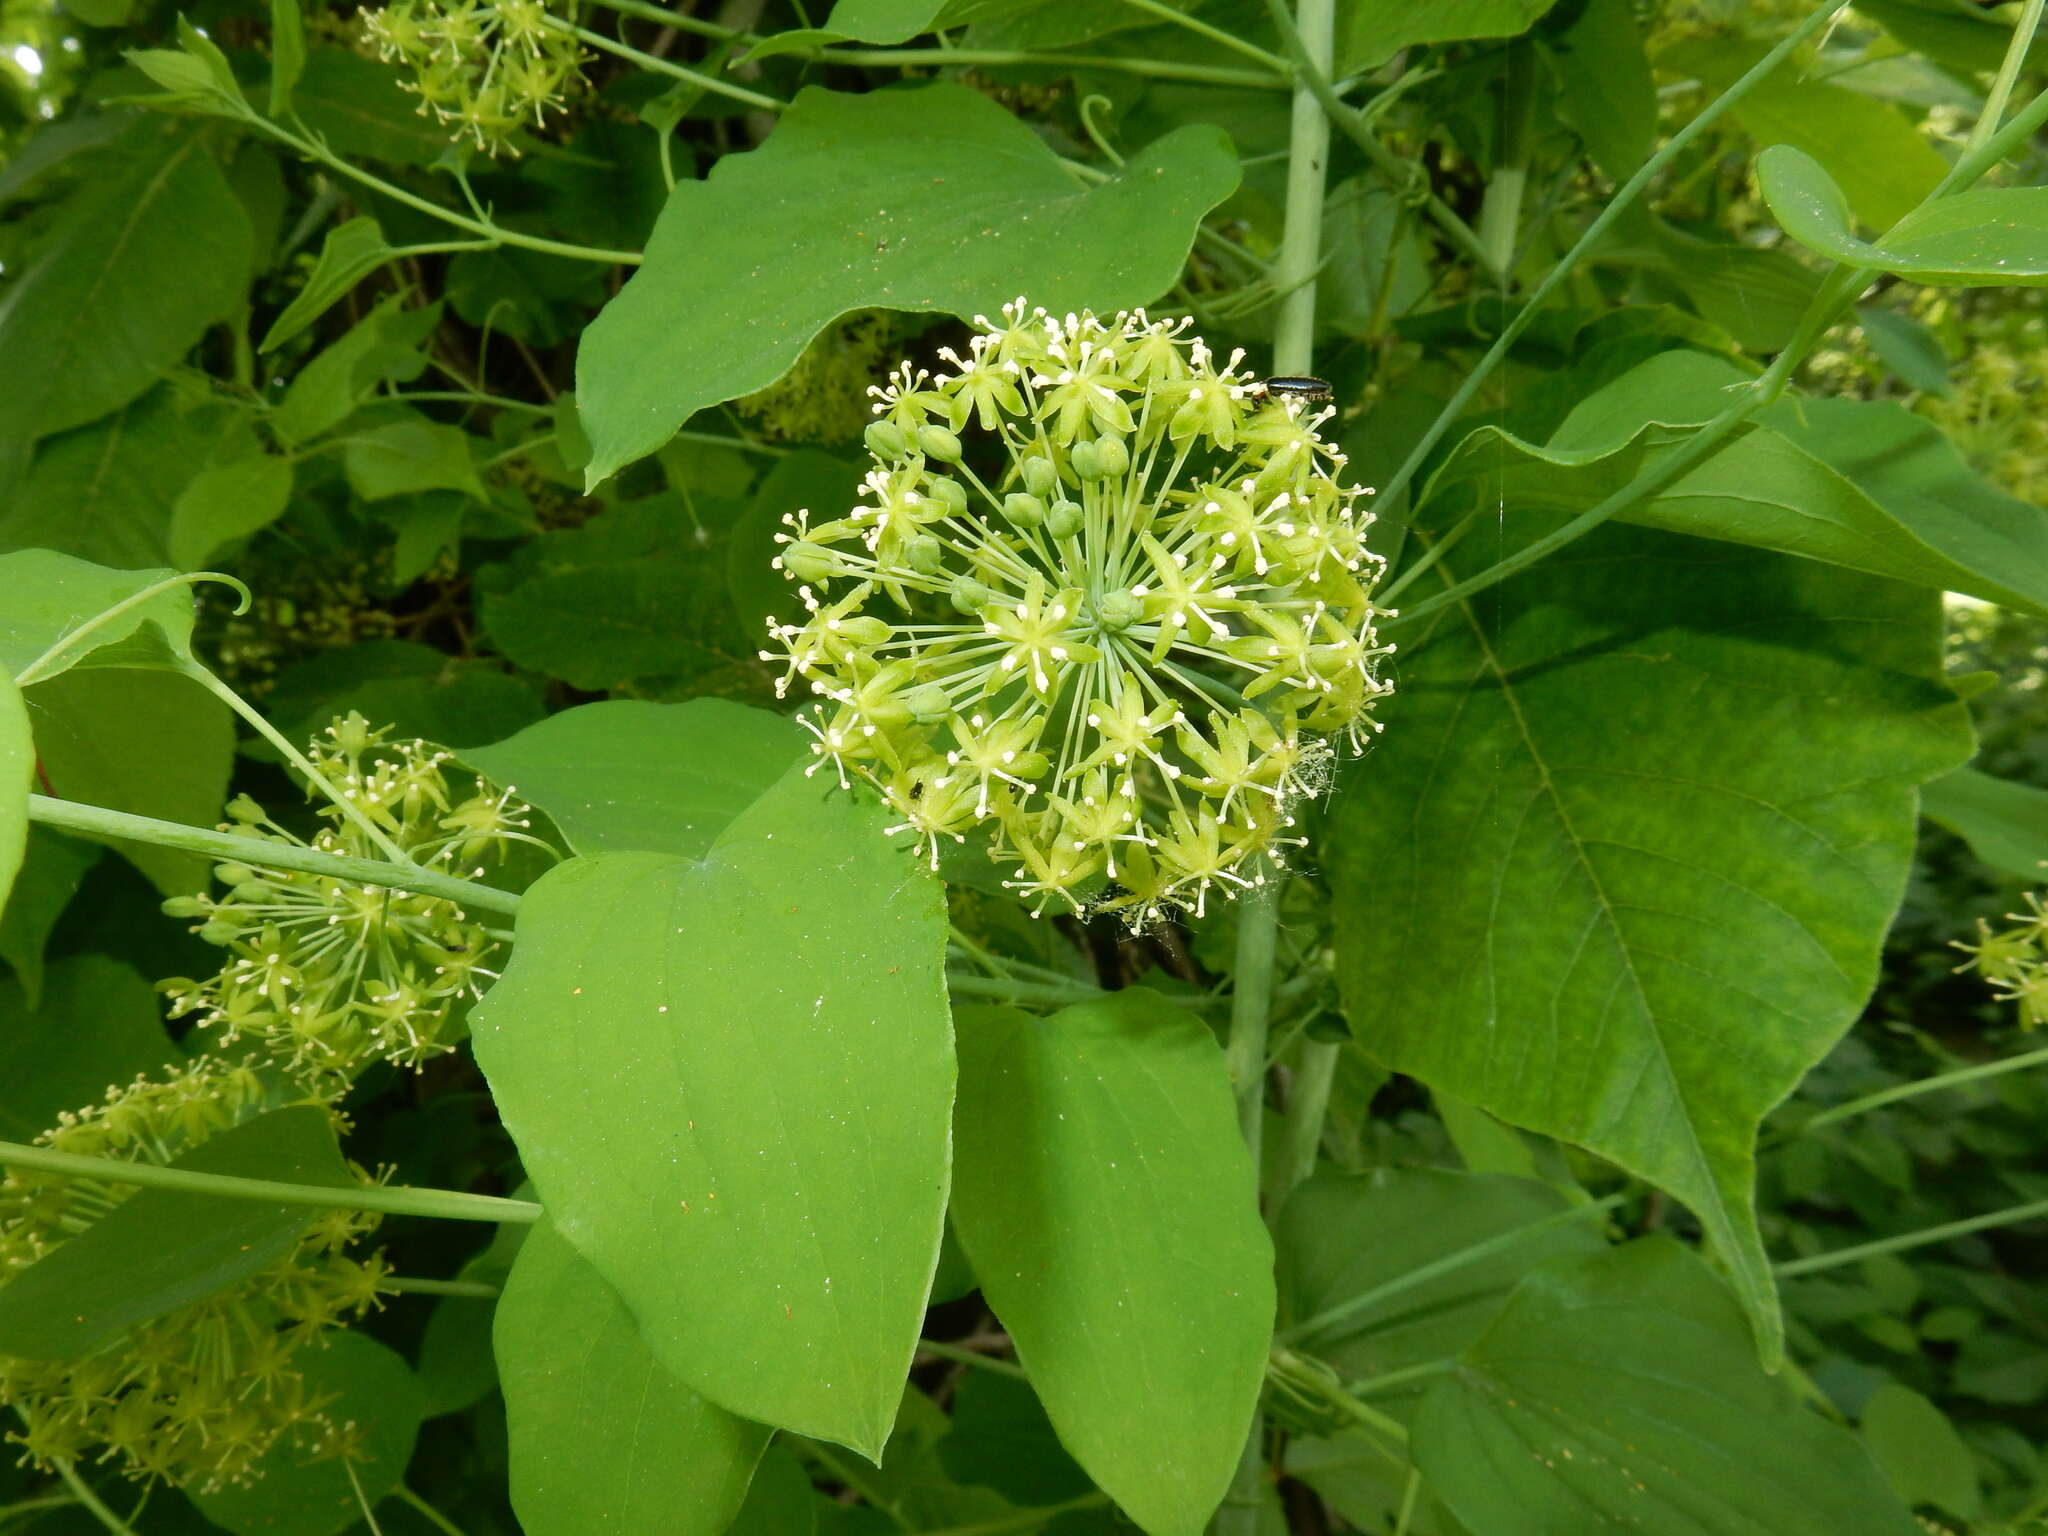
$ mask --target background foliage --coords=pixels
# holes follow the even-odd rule
[[[1251,4],[757,0],[393,6],[6,0],[0,12],[0,728],[0,1162],[0,1396],[93,1425],[0,1467],[0,1530],[34,1532],[1008,1533],[1912,1532],[2048,1530],[2043,1061],[2021,1026],[2048,1008],[2021,903],[2048,855],[2048,551],[2038,4],[1865,0],[1851,8],[1690,0],[1352,0],[1331,10]],[[1220,355],[1332,381],[1334,439],[1376,497],[1394,656],[1383,737],[1301,813],[1309,847],[1276,895],[1131,935],[1113,918],[1028,918],[978,856],[949,855],[943,885],[891,847],[881,808],[808,777],[762,638],[800,609],[770,562],[786,511],[846,508],[866,467],[867,389],[902,357],[927,366],[1018,293],[1054,310],[1185,312]],[[254,880],[190,837],[118,838],[100,810],[207,828],[228,822],[364,860],[436,848],[414,908],[443,966],[384,955],[363,996],[417,983],[456,1048],[415,1069],[362,1055],[315,1090],[288,1064],[166,1012],[152,983],[218,973],[232,918],[261,963],[277,881]],[[25,1145],[345,1191],[364,1213],[100,1184],[20,1161]],[[375,825],[309,808],[299,746],[351,786],[380,759],[326,729],[349,716],[439,745],[369,797]],[[264,1475],[209,1480],[181,1441],[205,1357],[254,1388],[216,1405]],[[295,891],[355,914],[386,899],[316,868]],[[2001,989],[1957,966],[2009,929]]]

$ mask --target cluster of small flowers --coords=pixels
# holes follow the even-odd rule
[[[781,378],[763,389],[734,401],[735,407],[757,423],[766,436],[778,441],[830,444],[857,436],[869,419],[862,389],[881,364],[891,343],[892,317],[888,312],[869,310],[849,315],[820,333]]]
[[[1998,999],[2017,1003],[2021,1026],[2029,1030],[2048,1022],[2048,903],[2039,892],[2025,895],[2026,912],[2007,914],[2012,926],[1995,931],[1982,919],[1978,919],[1978,935],[1976,943],[1956,942],[1954,946],[1971,956],[1958,970],[1976,970],[1991,984]]]
[[[203,980],[172,978],[159,985],[172,999],[172,1018],[196,1014],[201,1027],[218,1028],[223,1044],[254,1037],[268,1056],[307,1076],[348,1079],[375,1058],[412,1068],[453,1047],[457,1005],[479,996],[495,946],[489,932],[450,900],[264,866],[261,850],[265,842],[307,846],[244,796],[229,805],[229,829],[252,841],[248,859],[216,867],[227,895],[173,898],[164,908],[172,916],[196,918],[199,936],[230,951],[220,972]],[[391,743],[353,712],[314,740],[308,757],[348,800],[418,864],[473,879],[487,872],[480,862],[515,841],[529,842],[527,807],[477,778],[469,795],[457,801],[446,770],[451,755],[418,741]],[[383,857],[357,824],[330,805],[323,812],[333,820],[309,844],[315,851],[351,857]]]
[[[1232,896],[1263,881],[1263,858],[1291,839],[1293,802],[1325,785],[1337,741],[1361,747],[1384,694],[1370,593],[1383,565],[1365,546],[1364,488],[1339,483],[1345,460],[1316,430],[1332,413],[1258,384],[1175,322],[1133,313],[1054,315],[1014,301],[936,376],[905,363],[875,396],[864,503],[827,522],[792,513],[775,565],[800,585],[807,621],[772,627],[784,690],[800,678],[820,700],[810,728],[821,761],[873,783],[936,865],[940,846],[987,822],[997,833],[993,856],[1017,861],[1011,885],[1035,903],[1118,910],[1140,927],[1171,906],[1200,910],[1212,889]]]
[[[579,69],[586,56],[573,36],[551,17],[541,0],[396,0],[390,5],[363,14],[363,33],[383,61],[408,66],[415,77],[404,87],[421,97],[420,112],[452,127],[455,140],[467,137],[488,154],[510,146],[511,135],[524,126],[543,126],[547,110],[560,110],[580,78]]]
[[[9,1436],[31,1461],[47,1466],[97,1454],[138,1479],[161,1479],[205,1491],[249,1480],[255,1463],[284,1436],[306,1458],[349,1453],[347,1434],[324,1418],[295,1362],[301,1350],[377,1303],[387,1269],[379,1254],[355,1257],[344,1251],[377,1227],[375,1215],[335,1210],[313,1218],[291,1252],[240,1283],[130,1328],[83,1360],[0,1358],[0,1400],[17,1410],[23,1427]],[[109,1090],[105,1102],[63,1116],[37,1143],[67,1153],[166,1164],[240,1120],[271,1106],[274,1090],[249,1067],[203,1057],[185,1069]],[[115,1186],[10,1167],[0,1182],[0,1284],[118,1206],[131,1192]]]

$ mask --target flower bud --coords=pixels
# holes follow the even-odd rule
[[[1144,602],[1126,590],[1116,590],[1104,595],[1095,605],[1095,618],[1101,628],[1112,633],[1120,633],[1140,621],[1144,613]]]
[[[1092,440],[1073,443],[1069,451],[1069,465],[1076,477],[1085,483],[1094,482],[1104,477],[1097,445]]]
[[[1050,459],[1041,455],[1033,455],[1022,460],[1020,466],[1022,478],[1027,489],[1032,495],[1042,498],[1051,493],[1057,484],[1058,476],[1054,465]]]
[[[946,462],[956,462],[961,458],[962,446],[958,437],[951,430],[935,425],[926,425],[919,428],[917,433],[918,445],[927,457]]]
[[[936,476],[931,479],[926,491],[928,497],[943,504],[951,515],[957,515],[965,511],[968,505],[967,491],[957,480],[943,476]]]
[[[233,942],[242,931],[239,925],[225,920],[215,919],[207,922],[197,930],[198,936],[203,942],[224,947]]]
[[[929,534],[918,534],[906,542],[904,549],[905,559],[912,569],[921,574],[929,576],[938,573],[943,566],[944,547],[939,539]]]
[[[1093,445],[1102,475],[1107,479],[1124,475],[1130,467],[1130,454],[1122,437],[1113,434],[1103,436],[1095,440]]]
[[[945,688],[936,682],[919,685],[902,694],[902,702],[919,724],[933,724],[944,720],[951,712],[951,700]]]
[[[1046,516],[1045,504],[1037,497],[1027,493],[1011,493],[1004,499],[1003,512],[1012,524],[1022,530],[1034,529],[1044,523]]]
[[[177,919],[187,919],[203,916],[209,909],[211,904],[202,896],[177,896],[166,899],[162,904],[161,909],[165,915]]]
[[[238,822],[248,824],[259,823],[266,819],[266,814],[260,805],[253,798],[246,794],[238,794],[226,804],[225,811],[228,817]]]
[[[955,610],[965,615],[978,615],[993,598],[993,593],[988,587],[970,577],[962,575],[955,579],[950,590],[950,601]]]
[[[790,543],[782,552],[780,558],[784,569],[797,579],[808,582],[824,582],[839,570],[838,557],[830,551],[816,544],[804,541]]]
[[[223,885],[235,886],[257,878],[255,871],[246,865],[237,863],[225,863],[214,866],[214,875]]]
[[[1046,514],[1045,525],[1048,531],[1057,538],[1071,538],[1081,530],[1084,520],[1083,510],[1080,505],[1070,500],[1063,499],[1054,503]]]
[[[884,460],[895,460],[903,458],[908,450],[908,439],[902,428],[887,420],[877,420],[866,426],[863,436],[867,447],[877,458]]]
[[[869,616],[854,616],[839,621],[838,632],[858,645],[873,647],[886,643],[892,635],[892,627],[883,620]]]

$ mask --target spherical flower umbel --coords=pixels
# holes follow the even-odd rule
[[[1345,457],[1317,434],[1330,411],[1264,392],[1233,356],[1222,366],[1184,320],[1049,314],[1017,300],[934,375],[905,363],[875,396],[863,503],[827,522],[792,513],[776,565],[799,586],[808,619],[771,627],[778,649],[762,652],[818,697],[808,724],[820,762],[875,785],[936,866],[941,845],[986,826],[1034,908],[1116,909],[1140,926],[1171,906],[1202,911],[1209,892],[1250,889],[1289,837],[1294,802],[1324,785],[1338,747],[1358,748],[1378,726],[1370,711],[1384,694],[1371,593],[1383,563],[1364,546],[1366,488],[1341,483]]]

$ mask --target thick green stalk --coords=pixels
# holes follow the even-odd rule
[[[2048,1199],[2007,1208],[1983,1215],[1772,1266],[1774,1276],[1782,1280],[1876,1257],[1937,1243],[1995,1228],[2048,1217]]]
[[[2044,0],[2028,0],[2016,25],[2014,39],[2007,51],[1967,145],[1968,150],[1978,150],[1995,135],[2005,107],[2042,19]]]
[[[927,66],[951,67],[1028,65],[1105,70],[1150,78],[1169,79],[1253,89],[1288,90],[1286,78],[1262,72],[1148,59],[1033,50],[917,49],[868,49],[832,47],[794,55],[821,62],[880,67]]]
[[[244,837],[32,794],[29,807],[30,820],[66,831],[180,849],[231,862],[327,876],[357,884],[402,889],[459,903],[463,906],[516,917],[520,900],[515,894],[410,864],[399,864],[327,854],[294,845]]]
[[[552,26],[588,45],[633,63],[645,70],[683,80],[710,94],[721,96],[761,110],[780,112],[788,109],[789,102],[726,81],[717,77],[642,51],[591,30],[556,21]]]
[[[387,1214],[526,1224],[537,1221],[543,1209],[538,1203],[438,1189],[383,1186],[339,1187],[304,1185],[235,1176],[209,1174],[153,1164],[59,1152],[51,1149],[0,1141],[0,1165],[111,1183],[275,1204],[320,1208],[375,1211]]]

